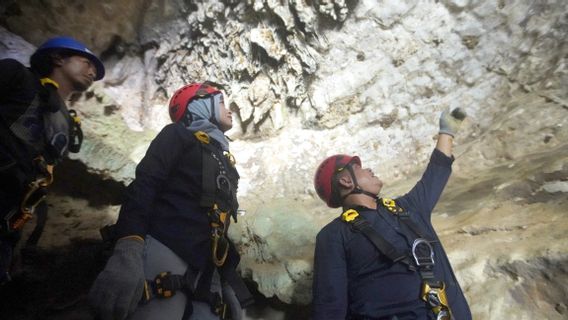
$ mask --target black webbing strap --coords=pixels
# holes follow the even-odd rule
[[[407,213],[399,215],[399,221],[409,229],[419,238],[427,239],[424,232],[419,228],[417,224],[412,221]]]
[[[410,219],[410,215],[404,208],[400,207],[398,203],[395,200],[387,198],[378,198],[378,204],[382,205],[388,211],[399,219],[399,221],[411,231],[415,234],[416,238],[426,239],[428,238],[420,227]]]
[[[212,153],[215,152],[212,147],[205,143],[201,143],[202,147],[201,149],[202,155],[202,192],[200,200],[200,205],[206,207],[212,207],[215,202],[217,186],[216,185],[216,179],[218,167],[217,164],[212,156]]]
[[[403,252],[400,252],[373,228],[369,222],[359,215],[359,212],[353,209],[350,209],[341,214],[341,220],[351,225],[351,227],[354,231],[362,233],[375,247],[381,253],[394,262],[401,262],[408,265],[410,267],[412,266],[407,253]]]
[[[254,303],[254,298],[239,275],[234,267],[231,263],[225,263],[223,266],[217,269],[222,280],[226,282],[233,290],[242,308],[244,308]],[[200,277],[196,288],[194,294],[195,299],[208,302],[211,302],[212,297],[210,289],[214,270],[214,265],[211,261],[207,266]]]
[[[417,266],[421,275],[425,279],[429,279],[433,278],[432,268],[431,267],[417,261],[416,265],[412,262],[411,257],[407,252],[399,252],[396,248],[374,229],[372,228],[371,224],[354,209],[349,209],[342,214],[342,220],[350,224],[354,230],[360,232],[375,246],[377,250],[383,254],[393,262],[401,262],[407,265],[410,269],[415,271]],[[417,238],[415,241],[424,242],[432,242],[425,240],[424,233],[409,217],[407,213],[393,202],[390,202],[393,204],[386,208],[398,217],[399,217],[402,224],[416,234]]]
[[[233,290],[242,308],[246,308],[254,303],[254,298],[246,286],[244,282],[241,277],[237,274],[236,269],[229,265],[225,264],[223,267],[219,268],[221,278],[227,282]]]
[[[402,262],[409,265],[410,263],[409,259],[407,254],[399,252],[387,241],[380,234],[374,230],[368,221],[359,215],[357,215],[353,220],[349,222],[355,230],[361,232],[379,251],[390,259],[394,262]]]
[[[204,269],[202,269],[197,285],[193,294],[195,300],[204,301],[211,304],[212,295],[211,297],[211,284],[213,276],[214,270],[214,264],[211,262],[209,262]]]

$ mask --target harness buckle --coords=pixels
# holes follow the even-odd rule
[[[418,238],[414,240],[412,247],[412,255],[418,267],[430,267],[435,264],[434,259],[434,252],[430,242],[422,238]],[[428,250],[425,256],[420,254],[424,252],[424,248]]]
[[[341,215],[342,220],[346,222],[351,222],[355,220],[359,215],[359,214],[356,210],[352,209],[350,209],[346,211]]]
[[[201,143],[208,144],[210,143],[209,135],[208,134],[202,131],[198,131],[194,133],[194,135]]]
[[[195,278],[189,268],[184,275],[175,274],[171,274],[171,272],[161,272],[152,280],[148,279],[144,281],[144,288],[140,304],[146,304],[155,298],[172,298],[178,290],[182,290],[187,295],[193,295],[195,290]]]
[[[397,215],[405,213],[405,210],[399,206],[398,205],[395,200],[388,198],[381,198],[380,200],[382,204],[386,209],[392,213],[392,214]]]
[[[180,289],[180,287],[175,285],[174,280],[170,272],[161,272],[152,280],[145,280],[144,285],[142,297],[140,303],[146,304],[155,298],[169,298],[175,295],[176,290]]]
[[[171,272],[163,272],[158,274],[154,280],[155,290],[156,295],[161,298],[169,298],[175,295],[175,289],[173,284],[171,280]]]

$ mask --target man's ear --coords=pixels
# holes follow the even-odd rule
[[[344,174],[340,176],[338,180],[338,184],[342,189],[346,189],[349,190],[355,187],[352,179],[350,175],[346,174]]]

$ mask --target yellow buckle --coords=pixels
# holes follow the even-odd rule
[[[206,133],[202,131],[198,131],[194,133],[195,137],[201,142],[205,144],[209,144],[210,140],[209,135]]]
[[[396,214],[398,213],[402,213],[404,210],[396,204],[396,203],[393,199],[387,198],[382,198],[381,200],[384,207],[391,212]]]
[[[356,210],[352,209],[349,209],[342,214],[342,220],[346,222],[350,222],[356,219],[359,215],[359,214]]]

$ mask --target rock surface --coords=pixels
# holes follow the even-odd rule
[[[568,93],[567,56],[568,4],[564,1],[393,1],[215,0],[186,2],[175,0],[66,2],[5,1],[0,10],[0,57],[14,57],[25,63],[33,48],[51,35],[68,34],[81,39],[104,58],[108,77],[70,103],[82,117],[86,139],[81,152],[73,158],[102,179],[127,184],[153,135],[168,121],[166,104],[173,91],[189,81],[211,80],[227,84],[227,96],[237,124],[229,133],[242,177],[239,192],[244,213],[230,231],[243,254],[241,272],[257,283],[260,293],[294,305],[308,305],[311,297],[312,254],[316,232],[339,213],[325,208],[312,188],[313,173],[320,160],[334,153],[355,153],[386,182],[385,195],[396,196],[408,190],[421,174],[432,148],[440,111],[460,106],[470,114],[456,140],[454,173],[434,215],[434,222],[477,319],[565,319],[568,313],[567,226],[565,215],[568,210]],[[71,188],[51,200],[51,217],[39,246],[56,249],[82,239],[97,239],[97,228],[116,218],[117,203],[94,206],[82,197],[65,195]]]

